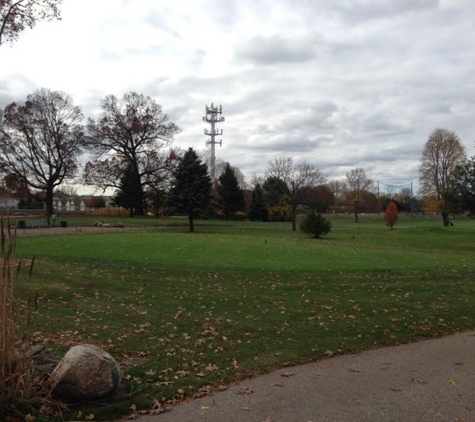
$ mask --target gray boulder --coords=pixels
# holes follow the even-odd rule
[[[116,361],[110,354],[96,346],[86,344],[72,347],[58,364],[51,375],[52,389],[53,393],[64,400],[71,401],[95,400],[100,399],[113,395],[120,384],[120,371]]]

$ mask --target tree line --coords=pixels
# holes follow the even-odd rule
[[[291,221],[293,231],[297,226],[297,213],[312,210],[319,212],[352,212],[357,223],[360,212],[381,212],[393,200],[402,208],[412,212],[416,207],[442,213],[444,224],[449,224],[448,217],[450,212],[467,210],[474,214],[475,158],[467,159],[464,148],[456,134],[445,129],[437,129],[430,135],[422,154],[420,173],[421,192],[424,196],[424,203],[417,204],[411,193],[403,190],[392,196],[376,196],[374,182],[360,166],[348,172],[344,181],[334,180],[328,181],[324,172],[307,162],[296,165],[291,157],[279,157],[269,161],[264,175],[254,177],[252,189],[248,189],[239,170],[224,162],[215,180],[211,180],[206,164],[192,148],[184,152],[171,146],[174,137],[181,129],[168,118],[161,105],[152,98],[135,92],[126,93],[121,99],[111,94],[102,99],[100,116],[96,119],[89,118],[85,123],[81,108],[75,105],[70,96],[62,92],[40,89],[27,96],[26,101],[10,103],[3,111],[0,134],[0,171],[6,188],[44,202],[47,217],[53,214],[53,194],[63,184],[77,178],[86,152],[88,159],[83,167],[80,181],[87,185],[114,190],[114,203],[129,210],[131,217],[152,211],[154,215],[167,214],[182,214],[188,216],[192,231],[194,218],[201,216],[226,218],[247,217],[252,220]]]

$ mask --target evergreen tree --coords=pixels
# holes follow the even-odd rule
[[[131,218],[134,214],[134,210],[143,209],[144,203],[143,191],[142,188],[141,183],[136,171],[134,171],[133,165],[129,164],[126,169],[126,170],[122,175],[119,182],[119,188],[116,192],[114,199],[114,205],[123,207],[129,210],[130,216]]]
[[[257,184],[254,189],[252,193],[252,199],[251,208],[249,212],[249,219],[253,221],[257,220],[268,221],[268,209],[264,197],[264,192],[260,184]]]
[[[193,148],[189,148],[173,173],[172,184],[167,197],[166,202],[167,209],[169,213],[184,213],[188,215],[189,223],[189,231],[194,233],[194,220],[200,213],[204,213],[210,211],[211,205],[211,197],[212,185],[206,164],[201,162]]]
[[[222,174],[218,179],[218,184],[217,188],[218,194],[218,206],[224,213],[226,220],[233,214],[244,209],[244,198],[242,190],[240,187],[234,171],[230,164],[227,162]]]

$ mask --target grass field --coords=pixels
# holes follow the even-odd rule
[[[156,220],[134,220],[134,224],[148,226],[131,232],[119,230],[115,233],[21,236],[17,242],[17,256],[26,261],[36,254],[33,276],[29,278],[27,269],[21,272],[16,282],[21,330],[26,330],[33,342],[45,343],[60,357],[71,345],[93,343],[109,351],[123,366],[123,394],[128,397],[108,405],[83,406],[73,409],[72,417],[94,413],[96,419],[109,419],[132,412],[131,408],[148,409],[155,398],[163,403],[206,393],[211,389],[284,365],[304,363],[339,354],[352,352],[475,328],[475,221],[461,219],[452,227],[443,227],[440,220],[401,215],[394,230],[387,229],[381,216],[362,216],[359,224],[344,216],[331,216],[333,229],[326,239],[316,240],[290,230],[290,223],[265,223],[198,221],[195,234],[186,233],[186,221]],[[67,224],[85,224],[78,220]]]

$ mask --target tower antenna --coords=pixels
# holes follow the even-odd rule
[[[212,102],[211,106],[206,106],[205,111],[206,115],[203,117],[203,121],[210,123],[212,129],[204,129],[204,134],[210,137],[210,140],[205,142],[211,146],[210,163],[209,162],[210,174],[211,179],[214,183],[215,177],[215,145],[218,144],[222,147],[222,140],[218,141],[214,140],[216,136],[220,136],[224,133],[222,129],[217,129],[216,126],[217,123],[221,123],[225,121],[225,117],[218,117],[218,113],[220,116],[222,113],[222,106],[215,106]]]

